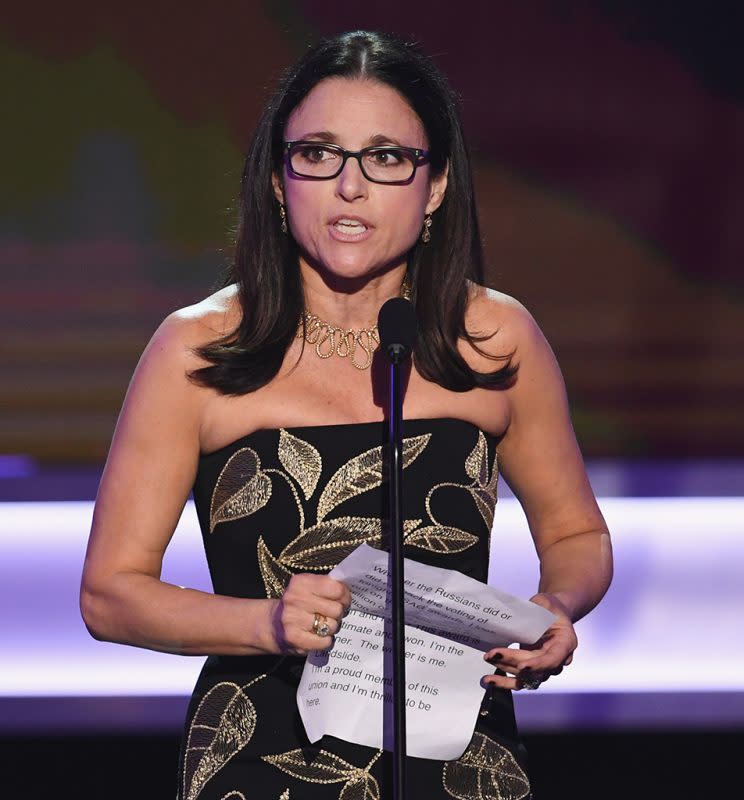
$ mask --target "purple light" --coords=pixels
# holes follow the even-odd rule
[[[7,478],[21,478],[28,477],[37,472],[37,465],[33,458],[29,456],[18,454],[10,454],[8,455],[0,455],[0,479]]]

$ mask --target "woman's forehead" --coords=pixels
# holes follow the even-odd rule
[[[398,91],[383,83],[364,78],[333,77],[325,79],[316,85],[290,115],[285,131],[286,140],[311,139],[330,141],[349,147],[360,147],[372,142],[377,143],[383,138],[402,145],[423,147],[427,145],[425,133],[420,119],[405,99]]]

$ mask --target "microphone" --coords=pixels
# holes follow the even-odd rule
[[[418,331],[416,315],[413,304],[408,300],[402,297],[394,297],[384,303],[379,312],[377,325],[380,336],[381,347],[390,362],[394,364],[399,364],[409,356],[414,347]]]

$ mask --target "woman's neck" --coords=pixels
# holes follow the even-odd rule
[[[369,278],[350,279],[327,275],[301,262],[300,268],[304,291],[306,310],[335,326],[350,329],[369,328],[376,324],[380,308],[390,298],[399,296],[406,271],[406,265],[404,264]]]

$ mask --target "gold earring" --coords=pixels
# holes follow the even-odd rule
[[[431,234],[430,230],[432,223],[432,218],[431,214],[426,214],[424,221],[423,229],[421,235],[421,241],[426,245],[431,239]]]
[[[288,230],[286,212],[284,207],[281,203],[279,206],[279,211],[281,222],[280,229],[283,234],[287,234]]]

